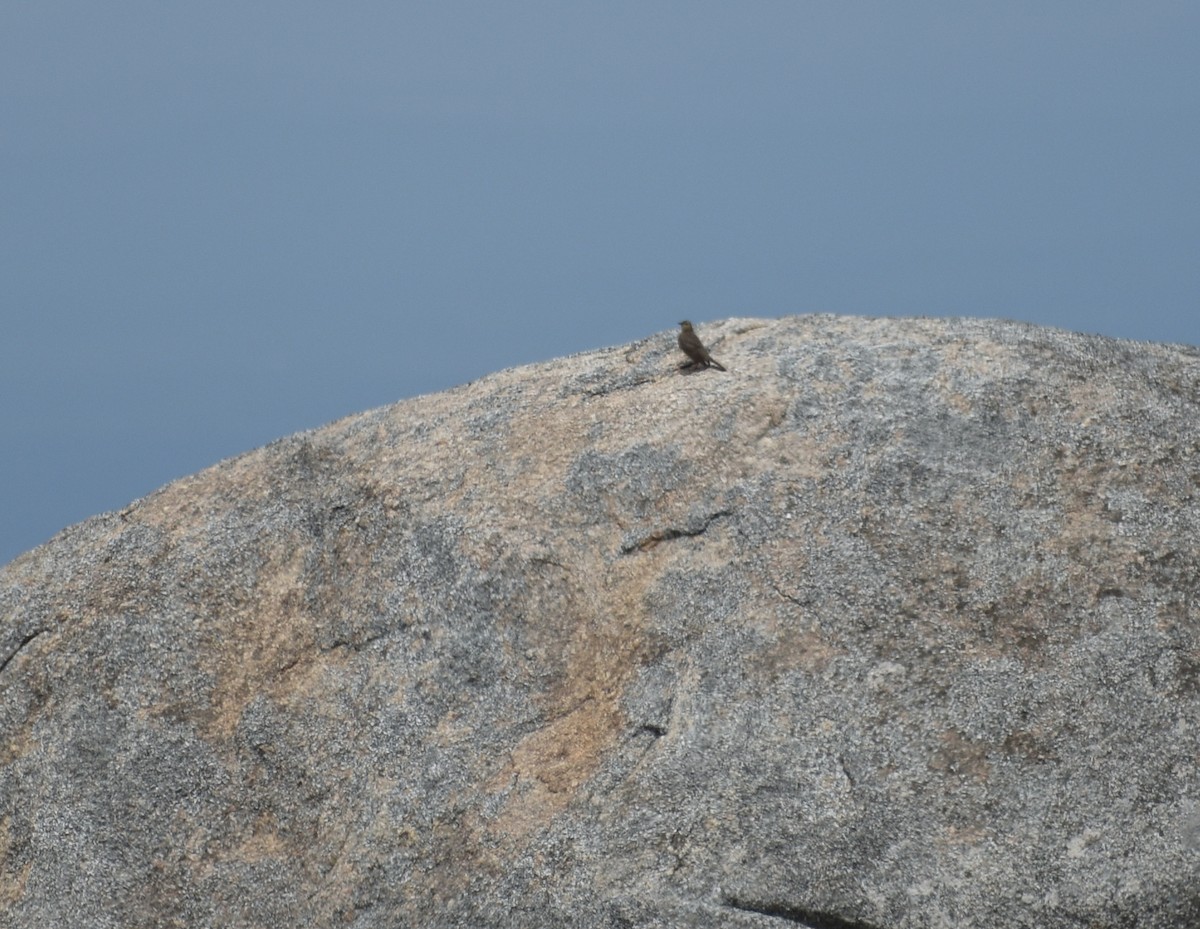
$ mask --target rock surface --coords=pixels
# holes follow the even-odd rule
[[[68,530],[0,571],[0,927],[622,927],[1178,929],[1200,921],[1200,352],[988,321],[799,317],[775,321],[736,319],[699,327],[730,373],[678,371],[674,334],[500,373],[447,392],[363,413],[233,459]]]

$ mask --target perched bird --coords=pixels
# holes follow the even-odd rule
[[[721,371],[727,371],[722,365],[712,358],[708,350],[703,344],[694,330],[693,325],[690,321],[685,320],[680,322],[681,330],[678,337],[678,346],[691,360],[690,364],[680,367],[696,366],[713,367]]]

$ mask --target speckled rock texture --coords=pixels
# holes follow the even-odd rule
[[[1120,342],[1002,321],[808,317],[704,323],[697,330],[730,372],[679,370],[674,330],[634,344],[502,372],[442,394],[415,398],[272,443],[72,528],[0,570],[0,927],[39,927],[732,927],[844,929],[1183,929],[1200,923],[1200,354],[1187,347]]]

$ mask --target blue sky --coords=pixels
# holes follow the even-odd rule
[[[9,1],[0,8],[0,564],[76,522],[229,456],[341,416],[473,379],[497,369],[639,338],[689,319],[810,313],[999,316],[1134,339],[1200,343],[1200,4],[1189,2],[652,2],[121,2]]]

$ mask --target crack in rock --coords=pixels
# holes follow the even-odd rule
[[[35,639],[47,631],[44,627],[34,631],[21,640],[9,655],[0,664],[0,673],[2,673],[21,651]]]
[[[624,544],[621,549],[621,554],[626,555],[634,552],[650,550],[662,542],[674,540],[680,538],[690,538],[704,534],[716,519],[733,515],[733,510],[722,510],[711,514],[704,519],[701,525],[695,528],[679,528],[671,527],[656,530],[634,541]]]
[[[730,909],[757,914],[788,922],[809,929],[879,929],[881,928],[862,920],[848,918],[835,913],[801,907],[779,902],[749,900],[731,896],[723,899],[723,905]]]

